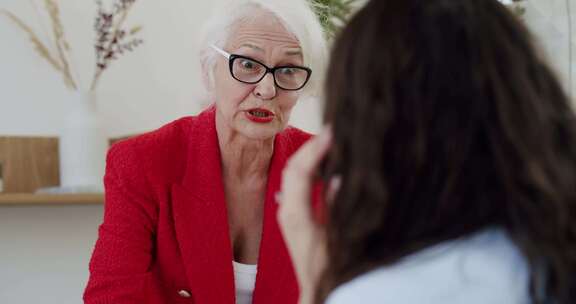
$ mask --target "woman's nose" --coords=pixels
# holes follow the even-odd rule
[[[273,99],[276,96],[277,92],[277,88],[276,88],[273,76],[271,73],[268,73],[256,86],[254,90],[256,96],[265,100]]]

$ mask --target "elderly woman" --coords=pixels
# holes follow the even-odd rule
[[[103,222],[90,264],[90,277],[83,299],[88,304],[197,303],[294,303],[298,302],[299,290],[293,268],[276,220],[277,206],[273,195],[279,190],[281,171],[287,159],[310,135],[288,125],[291,111],[301,96],[313,93],[320,82],[326,52],[322,29],[314,13],[305,1],[244,0],[231,2],[207,28],[201,59],[205,83],[214,104],[197,116],[179,119],[157,130],[114,145],[108,153],[105,179],[106,202]]]

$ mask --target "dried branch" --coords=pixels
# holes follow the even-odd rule
[[[36,33],[18,17],[12,13],[6,10],[2,9],[0,12],[5,15],[16,25],[23,31],[28,34],[30,40],[34,46],[38,54],[43,58],[50,63],[50,65],[60,73],[62,73],[62,68],[58,60],[53,57],[50,53],[49,49],[42,42],[38,37]]]
[[[65,38],[63,27],[61,22],[59,9],[57,4],[52,0],[45,0],[45,6],[48,12],[52,26],[53,37],[54,41],[60,61],[62,65],[62,70],[67,86],[75,90],[78,88],[71,74],[69,61],[67,55],[70,49],[69,45]]]
[[[96,88],[103,72],[107,69],[112,61],[117,59],[127,51],[131,51],[144,42],[140,39],[133,39],[128,42],[124,42],[127,36],[133,36],[141,30],[141,27],[134,27],[127,34],[125,30],[121,29],[125,21],[129,11],[136,0],[121,0],[114,4],[113,10],[109,12],[105,10],[101,0],[96,0],[98,11],[94,26],[96,33],[95,50],[97,59],[95,72],[91,87],[91,91]]]
[[[105,10],[101,0],[95,0],[98,8],[94,26],[96,33],[96,40],[94,45],[96,53],[96,68],[90,90],[95,89],[104,70],[110,65],[111,61],[118,59],[121,55],[132,51],[143,43],[143,39],[139,39],[134,36],[141,31],[142,27],[137,26],[126,31],[122,27],[132,6],[136,0],[117,0],[110,12]],[[55,51],[48,48],[31,28],[15,15],[7,10],[0,10],[0,13],[5,15],[21,29],[27,33],[38,54],[52,65],[54,69],[61,74],[67,87],[74,90],[79,89],[71,72],[71,64],[72,54],[64,33],[64,28],[61,21],[59,8],[56,0],[44,0],[45,7],[50,17],[52,34],[50,41],[54,43]]]

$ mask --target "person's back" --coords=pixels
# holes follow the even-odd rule
[[[326,93],[324,119],[330,130],[303,147],[285,171],[281,217],[302,286],[314,284],[315,303],[343,303],[506,303],[563,304],[576,303],[576,119],[569,100],[551,69],[533,45],[531,35],[516,16],[496,0],[372,0],[354,16],[335,42],[325,88]],[[306,204],[298,204],[312,187],[302,185],[303,181],[310,183],[318,166],[328,186],[338,179],[340,187],[328,194],[326,225],[306,222],[310,215],[300,212]],[[446,249],[435,257],[428,256],[436,245]],[[303,249],[317,244],[322,246],[312,254]],[[315,240],[304,235],[306,226]],[[481,247],[477,238],[489,240]]]
[[[529,303],[528,276],[528,269],[524,258],[502,229],[488,229],[466,238],[445,242],[413,254],[392,265],[378,268],[362,275],[333,291],[325,303],[330,304],[361,303],[366,304],[389,303],[416,304],[432,303],[453,304],[524,304]]]

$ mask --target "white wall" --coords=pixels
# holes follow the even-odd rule
[[[82,303],[81,297],[88,275],[88,262],[97,234],[97,227],[102,219],[102,206],[96,205],[80,206],[70,206],[61,205],[41,207],[14,207],[0,206],[0,304],[31,304],[35,303],[52,304],[75,304]]]
[[[138,1],[129,19],[129,24],[142,24],[145,28],[141,34],[146,43],[134,52],[115,62],[102,78],[99,94],[105,123],[111,136],[143,131],[155,128],[176,117],[197,111],[197,92],[199,88],[197,78],[192,72],[196,66],[194,44],[195,28],[190,20],[201,20],[201,12],[192,1],[174,1],[171,6],[162,5],[156,1]],[[0,59],[0,82],[2,86],[0,93],[0,104],[3,110],[0,114],[0,134],[23,134],[56,135],[64,114],[67,93],[60,78],[45,61],[37,56],[23,33],[2,17],[0,21],[0,36],[3,43]],[[93,71],[92,27],[95,8],[94,1],[60,1],[64,26],[75,56],[75,62],[84,87],[88,87]],[[30,1],[12,0],[1,0],[0,5],[9,9],[26,20],[45,38],[42,25],[48,26],[47,18],[37,19]],[[42,1],[34,0],[38,7],[42,8]],[[188,34],[183,31],[187,26]]]
[[[202,86],[199,73],[197,36],[201,25],[212,12],[213,5],[222,1],[174,0],[169,3],[162,1],[137,1],[128,19],[128,25],[144,25],[140,36],[146,41],[136,51],[113,63],[110,69],[104,72],[98,91],[102,114],[109,136],[117,136],[142,132],[154,129],[178,117],[197,113],[206,102],[202,97]],[[0,19],[0,134],[21,135],[56,135],[61,124],[68,94],[59,75],[33,51],[31,45],[24,34],[5,18]],[[65,29],[74,54],[74,62],[84,88],[88,87],[93,73],[93,18],[95,11],[94,1],[87,0],[81,1],[61,0],[61,13]],[[37,18],[33,3],[43,12],[42,1],[0,0],[0,8],[6,8],[25,19],[47,42],[47,31],[42,28],[49,25],[48,18]],[[310,131],[315,131],[319,129],[318,112],[318,101],[299,104],[293,120],[293,124]]]
[[[204,19],[213,3],[221,0],[203,1],[193,0],[151,1],[137,1],[130,23],[144,25],[145,45],[114,65],[101,82],[101,98],[110,136],[142,132],[155,128],[177,117],[197,112],[199,108],[200,82],[195,70],[197,69],[195,36],[199,25]],[[81,303],[81,296],[88,274],[87,265],[102,214],[101,206],[0,207],[0,304],[26,304],[30,303],[63,304]],[[23,35],[4,19],[0,18],[0,134],[54,135],[60,122],[66,95],[61,82],[48,65],[38,58]],[[531,7],[527,15],[528,22],[542,39],[553,63],[566,80],[568,63],[567,54],[566,16],[560,0],[530,0]],[[60,0],[64,21],[72,46],[77,51],[76,59],[86,83],[91,70],[91,51],[93,0]],[[318,128],[318,121],[310,118],[318,113],[318,105],[308,101],[299,105],[294,116],[295,124],[313,130]],[[0,0],[0,8],[8,8],[28,20],[33,20],[34,28],[41,27],[28,1],[16,0]]]
[[[99,93],[102,113],[110,136],[138,133],[153,129],[180,116],[197,113],[202,106],[202,91],[196,54],[198,49],[197,36],[200,24],[209,16],[214,4],[223,1],[173,0],[169,5],[162,1],[138,1],[127,23],[144,25],[142,36],[146,43],[134,52],[114,63],[101,80]],[[67,93],[59,76],[32,49],[25,35],[5,18],[0,18],[0,130],[0,134],[45,135],[56,135],[62,121]],[[574,24],[576,24],[576,0],[528,0],[527,22],[541,40],[559,74],[568,88],[569,71],[568,22],[566,11],[566,1],[571,1]],[[82,1],[60,0],[64,26],[75,56],[74,60],[84,88],[88,86],[93,73],[92,26],[95,6],[93,1],[87,0]],[[46,42],[48,18],[38,18],[33,3],[42,11],[42,0],[0,0],[0,8],[7,8],[27,20]],[[317,131],[319,127],[318,114],[318,102],[304,102],[299,104],[292,123],[311,131]],[[572,87],[576,87],[576,69],[572,68]],[[576,48],[574,46],[571,65],[576,68]]]
[[[576,93],[576,0],[528,0],[525,19],[529,27],[540,41],[540,44],[547,54],[550,62],[556,70],[566,89],[574,97]],[[568,9],[569,7],[572,18],[572,39],[570,39],[569,33],[570,31]],[[569,47],[571,42],[572,48]],[[570,79],[572,80],[570,85]]]

